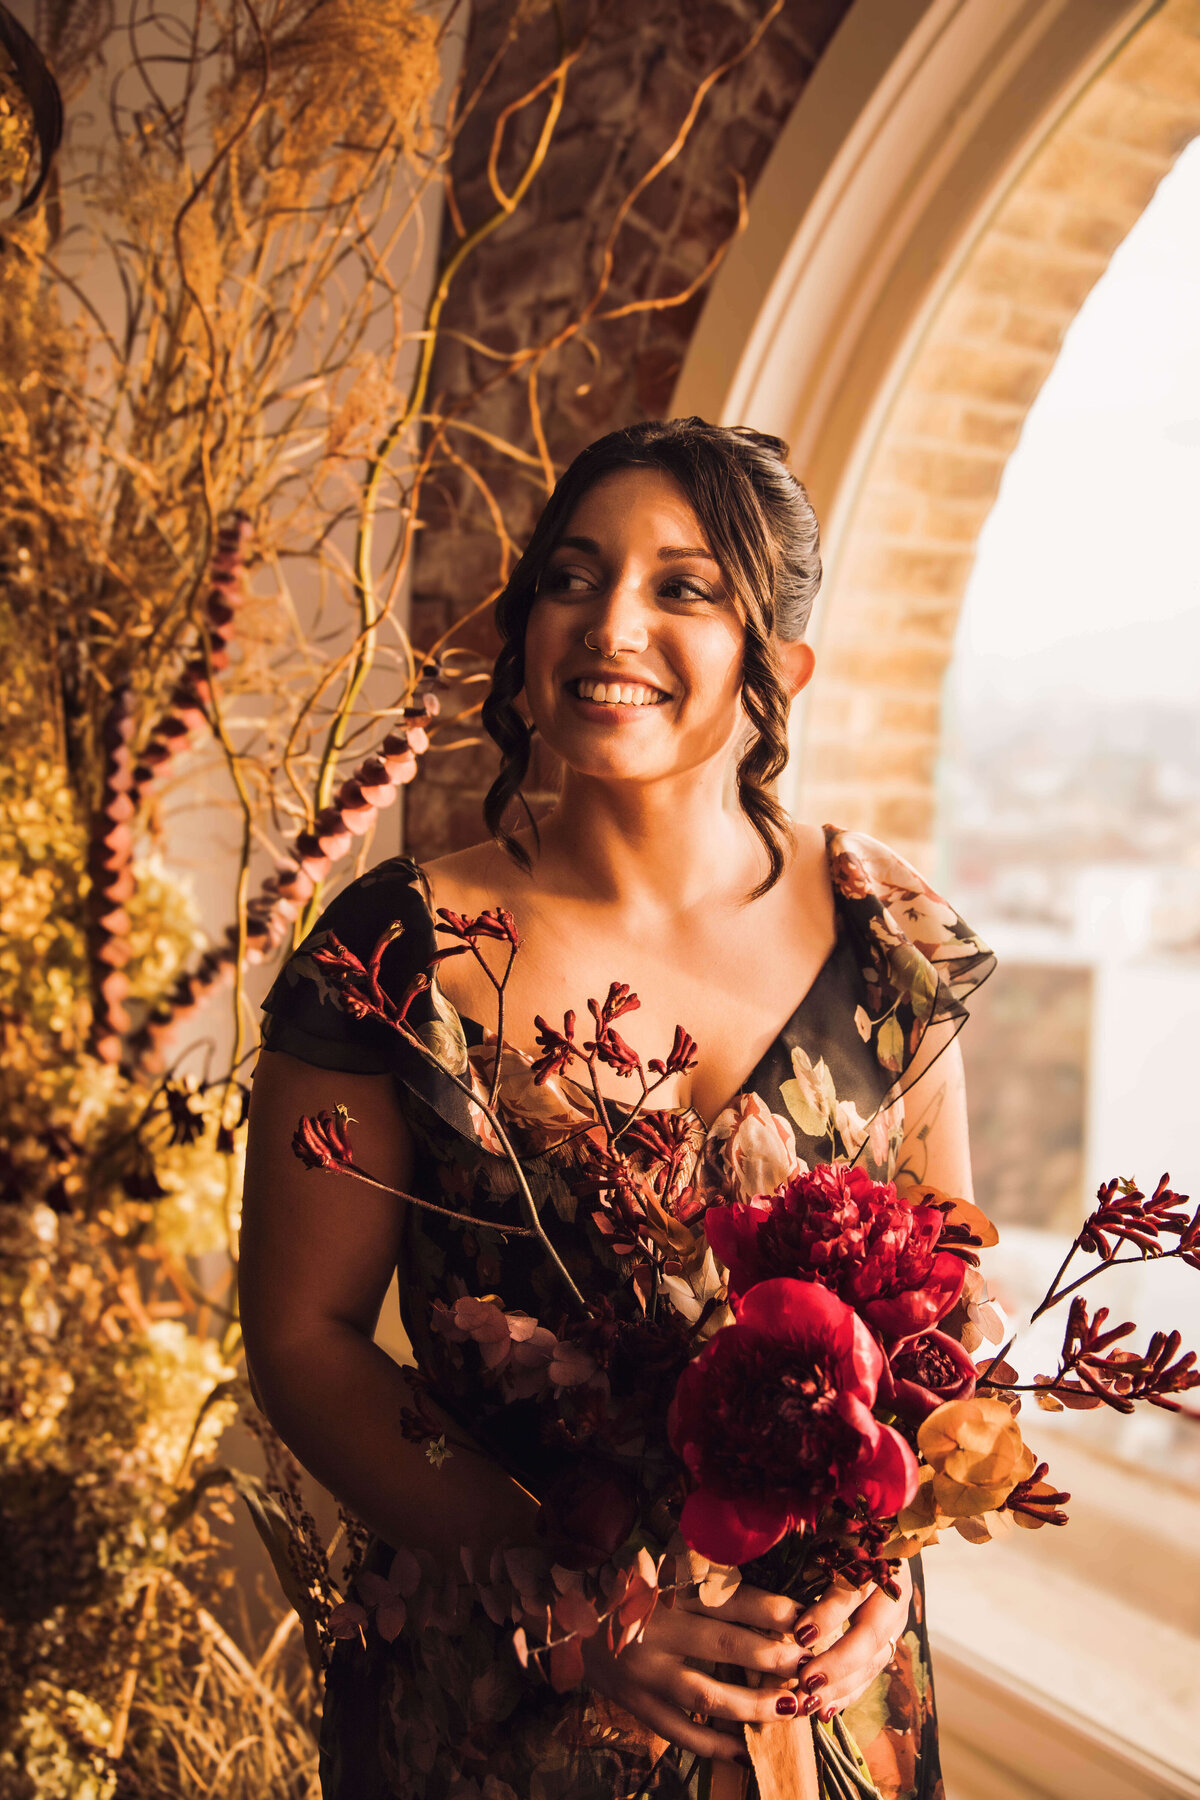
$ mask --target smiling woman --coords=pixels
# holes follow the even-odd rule
[[[736,764],[740,804],[768,850],[768,882],[779,878],[787,822],[770,789],[787,761],[787,710],[812,673],[813,656],[803,637],[821,579],[818,525],[806,492],[787,466],[783,442],[745,428],[730,430],[690,419],[644,424],[611,434],[582,452],[559,482],[497,607],[497,622],[504,640],[483,720],[505,754],[502,769],[485,802],[485,818],[494,835],[520,855],[524,854],[501,822],[528,768],[533,727],[512,702],[526,686],[527,627],[536,613],[539,628],[552,600],[564,610],[563,631],[585,620],[574,646],[577,665],[592,650],[591,667],[578,666],[558,679],[656,684],[645,658],[653,619],[687,621],[673,638],[690,646],[692,694],[703,691],[706,704],[722,694],[746,740]],[[685,686],[677,694],[660,671],[657,680],[685,734],[696,716]]]
[[[960,1065],[952,1039],[991,954],[913,869],[873,840],[788,819],[771,788],[786,759],[787,708],[814,671],[803,631],[820,576],[816,520],[777,440],[687,420],[620,431],[586,450],[561,480],[496,609],[502,644],[484,717],[505,758],[485,808],[491,839],[424,867],[396,857],[339,894],[272,989],[253,1101],[240,1273],[245,1344],[260,1401],[297,1456],[376,1534],[359,1592],[389,1595],[414,1552],[445,1572],[436,1606],[337,1646],[324,1709],[324,1793],[332,1800],[399,1794],[442,1800],[478,1793],[563,1800],[756,1794],[743,1727],[790,1719],[787,1755],[802,1758],[810,1718],[852,1710],[879,1793],[891,1800],[941,1800],[919,1562],[897,1574],[897,1588],[834,1589],[811,1605],[793,1577],[716,1596],[689,1587],[652,1613],[618,1656],[600,1631],[581,1646],[582,1684],[562,1693],[517,1670],[508,1608],[455,1585],[462,1567],[520,1569],[539,1540],[573,1568],[595,1569],[628,1542],[643,1458],[670,1459],[674,1357],[690,1358],[733,1281],[703,1234],[704,1193],[752,1199],[827,1163],[858,1164],[853,1178],[971,1192]],[[488,1374],[508,1349],[510,1319],[559,1343],[572,1329],[533,1232],[522,1224],[493,1123],[450,1077],[467,1073],[522,1142],[540,1228],[606,1345],[587,1423],[567,1435]],[[605,1230],[577,1141],[601,1119],[629,1121],[631,1074],[639,1061],[662,1072],[639,1126],[676,1146],[678,1182],[661,1193],[656,1219],[670,1253],[651,1303],[639,1300],[638,1256]],[[361,1166],[417,1203],[374,1187],[349,1194],[289,1154],[297,1115],[348,1106]],[[410,995],[409,1018],[438,1067],[361,1010],[346,1010],[322,972],[334,938],[365,965],[379,942],[382,991]],[[412,1434],[412,1379],[371,1341],[380,1303],[394,1269],[427,1417],[455,1441],[454,1460],[436,1469]],[[481,918],[512,946],[495,1034],[495,978],[483,956],[456,955],[422,983],[443,932]],[[589,1095],[545,1061],[589,1005],[609,1047]],[[536,733],[563,765],[558,802],[536,826],[510,820]],[[746,1403],[781,1444],[773,1388],[758,1386]],[[789,1499],[780,1516],[804,1518],[828,1485]],[[651,1421],[631,1453],[628,1418],[641,1407]],[[861,1362],[868,1373],[882,1353],[864,1324]],[[870,1442],[911,1461],[898,1429]],[[885,1203],[910,1220],[919,1212],[884,1186]],[[684,1497],[684,1452],[671,1490]]]

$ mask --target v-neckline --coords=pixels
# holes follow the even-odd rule
[[[753,1087],[754,1079],[796,1027],[801,1016],[835,964],[844,944],[844,925],[838,885],[832,878],[831,837],[827,829],[824,835],[826,862],[831,874],[835,929],[834,942],[799,1001],[734,1092],[708,1121],[693,1104],[665,1109],[680,1117],[691,1115],[710,1132],[715,1121]],[[482,1024],[461,1011],[438,984],[438,992],[442,1001],[453,1013],[463,1031],[464,1038],[470,1044],[467,1027],[477,1034],[476,1043],[484,1042],[486,1030]],[[424,871],[414,859],[404,857],[418,878],[432,929],[437,930],[436,914],[431,904],[431,892]],[[608,1111],[627,1112],[632,1110],[614,1097],[606,1095],[602,1097]]]

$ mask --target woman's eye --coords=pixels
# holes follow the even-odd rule
[[[585,591],[590,585],[586,577],[578,571],[563,567],[556,567],[546,571],[539,585],[539,591],[560,593]]]
[[[697,600],[707,602],[716,601],[720,596],[700,582],[676,576],[665,582],[660,589],[660,596],[667,599]]]

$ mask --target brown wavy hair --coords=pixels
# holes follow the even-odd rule
[[[805,488],[787,466],[788,446],[781,440],[745,427],[726,428],[691,417],[632,425],[602,437],[579,454],[558,481],[495,608],[501,645],[481,720],[501,751],[501,768],[484,801],[484,819],[493,838],[527,870],[531,858],[503,821],[514,799],[522,805],[537,838],[536,823],[520,789],[529,767],[533,731],[514,704],[524,685],[525,630],[546,565],[580,500],[594,484],[615,471],[646,466],[669,474],[686,494],[741,612],[745,631],[742,702],[755,734],[737,764],[738,803],[767,850],[770,870],[752,897],[765,893],[781,876],[792,828],[770,789],[788,760],[787,723],[790,700],[775,650],[778,640],[796,641],[804,635],[821,577],[818,524]]]

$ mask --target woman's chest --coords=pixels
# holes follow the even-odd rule
[[[611,1030],[648,1067],[667,1058],[679,1027],[696,1042],[695,1067],[667,1077],[656,1090],[657,1105],[693,1109],[712,1120],[739,1089],[789,1023],[831,957],[834,939],[815,941],[810,934],[796,939],[763,929],[736,931],[695,921],[688,931],[548,928],[539,920],[522,927],[521,947],[509,965],[503,946],[487,945],[488,974],[471,954],[448,960],[439,970],[442,990],[461,1015],[490,1032],[497,1028],[497,982],[503,981],[505,1041],[529,1056],[538,1055],[539,1017],[558,1031],[572,1012],[577,1042],[597,1041],[595,1009],[611,1003]],[[622,1075],[611,1061],[600,1061],[596,1071],[602,1094],[628,1104],[640,1090],[636,1072]]]

